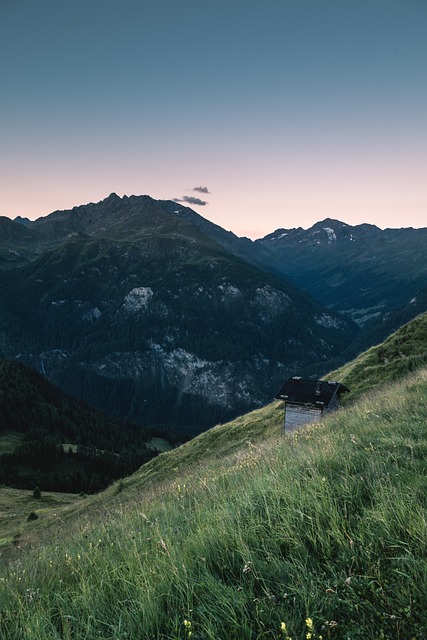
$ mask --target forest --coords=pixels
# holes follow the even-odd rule
[[[0,483],[13,487],[31,489],[37,486],[43,490],[91,493],[101,490],[113,481],[130,474],[157,454],[148,444],[153,435],[163,435],[156,430],[155,434],[135,424],[120,422],[94,410],[86,404],[61,392],[34,370],[19,363],[0,360],[0,439],[6,440],[13,433],[13,447],[0,447]]]

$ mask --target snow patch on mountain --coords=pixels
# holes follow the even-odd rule
[[[272,237],[271,240],[278,240],[283,238],[287,236],[289,234],[287,233],[282,233],[277,236]]]

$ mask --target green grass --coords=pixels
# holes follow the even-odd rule
[[[0,433],[0,455],[7,453],[11,453],[22,441],[23,437],[23,434],[15,431],[8,431]]]
[[[173,448],[172,446],[166,439],[158,437],[153,437],[147,444],[148,447],[163,453],[169,451]]]
[[[22,546],[28,534],[37,535],[39,531],[44,531],[46,526],[45,515],[51,514],[53,521],[57,520],[57,511],[65,506],[81,502],[81,498],[71,494],[42,492],[40,499],[34,499],[32,491],[26,491],[0,486],[0,557],[4,558],[17,550],[22,554]],[[38,523],[32,523],[28,521],[28,516],[33,512],[42,517]]]
[[[343,403],[350,402],[373,389],[385,383],[400,379],[405,375],[427,364],[427,313],[423,313],[394,333],[382,343],[369,349],[352,361],[328,375],[328,379],[334,379],[341,382],[350,388],[351,392],[348,396],[343,396]]]
[[[0,637],[5,640],[98,639],[231,640],[302,639],[312,632],[312,638],[416,640],[426,639],[427,583],[427,490],[426,475],[427,371],[422,371],[326,418],[323,422],[286,437],[281,430],[281,407],[277,403],[212,430],[173,451],[159,455],[130,478],[99,494],[44,514],[28,526],[27,536],[0,572]]]
[[[62,443],[62,447],[65,452],[69,451],[70,450],[74,453],[76,453],[78,449],[78,445],[71,443]]]

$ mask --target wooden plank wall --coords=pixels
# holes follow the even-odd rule
[[[284,423],[285,431],[290,431],[300,426],[321,420],[322,411],[318,409],[285,404],[285,418]]]

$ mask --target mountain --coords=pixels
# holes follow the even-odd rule
[[[329,218],[315,224],[309,229],[280,229],[256,241],[256,245],[269,252],[271,259],[271,265],[291,277],[298,286],[332,309],[346,313],[362,326],[380,326],[383,318],[390,312],[405,304],[425,286],[427,281],[427,263],[425,259],[425,248],[427,244],[427,229],[380,229],[373,225],[365,224],[353,226]],[[382,333],[381,340],[388,334]]]
[[[354,354],[361,353],[373,345],[379,344],[387,336],[391,335],[402,326],[421,314],[427,311],[427,286],[420,291],[414,296],[408,295],[405,304],[384,314],[377,322],[368,323],[363,331],[362,330],[348,348],[344,350],[343,355],[345,359],[353,358]]]
[[[0,271],[27,263],[32,258],[36,255],[40,244],[42,240],[37,231],[29,229],[18,222],[13,221],[6,217],[0,215]]]
[[[149,426],[156,425],[191,434],[268,402],[286,376],[306,371],[326,371],[328,361],[335,359],[357,334],[357,326],[350,320],[325,308],[282,278],[236,256],[204,232],[198,216],[175,202],[154,200],[148,196],[119,197],[113,193],[103,201],[52,214],[25,226],[43,238],[44,250],[29,264],[0,275],[0,355],[31,364],[59,387],[124,420]]]
[[[362,638],[368,640],[425,638],[427,601],[426,544],[426,486],[425,469],[427,406],[427,369],[418,367],[411,375],[387,385],[378,377],[369,394],[293,435],[282,434],[283,409],[278,402],[203,433],[184,445],[149,462],[131,476],[99,494],[80,499],[47,494],[36,501],[28,495],[0,488],[0,522],[2,526],[0,576],[2,613],[0,627],[4,640],[44,640],[48,632],[51,637],[183,639],[230,638],[257,640],[268,638]],[[363,373],[369,377],[371,363],[366,361]],[[424,333],[417,336],[427,346]]]
[[[136,425],[120,423],[92,409],[84,403],[61,392],[36,371],[21,364],[0,359],[0,482],[9,486],[31,489],[37,486],[44,490],[93,492],[106,487],[112,480],[128,475],[156,454],[146,445],[152,436]]]

